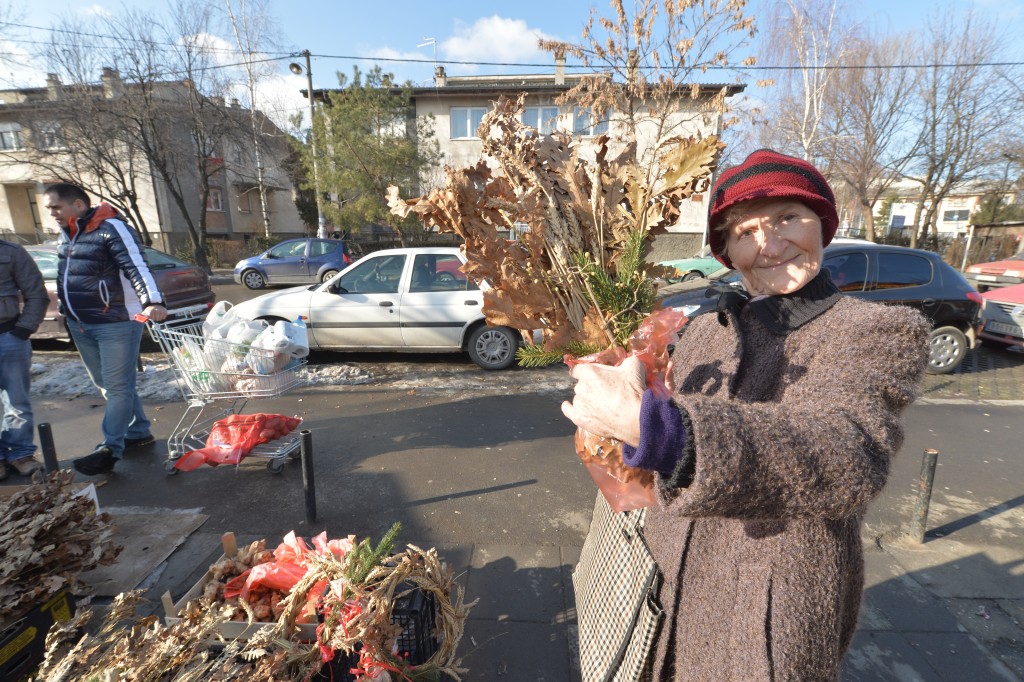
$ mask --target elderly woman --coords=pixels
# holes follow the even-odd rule
[[[656,472],[658,507],[648,513],[644,535],[662,573],[660,603],[666,614],[650,662],[653,680],[835,680],[856,625],[864,586],[860,526],[867,503],[885,486],[890,459],[903,442],[900,414],[912,401],[927,360],[928,325],[921,315],[905,307],[887,307],[843,296],[822,269],[823,249],[833,238],[838,222],[834,195],[824,177],[810,163],[762,149],[723,173],[713,189],[707,238],[719,261],[740,271],[747,294],[711,315],[698,316],[686,327],[672,356],[672,399],[659,399],[646,387],[640,362],[630,361],[618,367],[579,364],[572,372],[577,381],[573,402],[562,404],[565,415],[584,430],[623,441],[625,463]]]

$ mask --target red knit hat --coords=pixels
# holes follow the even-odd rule
[[[752,153],[739,165],[729,168],[720,175],[713,189],[708,221],[708,242],[715,257],[727,267],[732,267],[730,260],[721,253],[725,247],[725,234],[714,229],[726,211],[740,202],[764,198],[780,198],[797,200],[806,205],[818,215],[822,224],[823,245],[829,245],[839,225],[835,197],[824,176],[808,162],[767,149],[762,149]]]

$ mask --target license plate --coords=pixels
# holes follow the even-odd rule
[[[1015,336],[1020,336],[1024,335],[1024,330],[1020,327],[1015,325],[993,321],[989,321],[986,325],[986,330],[997,333]]]
[[[982,281],[993,281],[993,282],[997,280],[997,276],[991,275],[977,275],[975,279]]]

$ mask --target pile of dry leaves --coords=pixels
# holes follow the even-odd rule
[[[76,496],[71,484],[74,475],[71,470],[53,472],[41,483],[29,486],[10,497],[0,499],[0,580],[0,622],[5,621],[66,587],[79,594],[84,590],[78,582],[79,574],[101,565],[112,564],[121,550],[112,540],[113,529],[108,514],[96,514],[93,501],[85,496]]]
[[[475,166],[461,169],[446,168],[444,185],[419,198],[403,200],[395,187],[389,188],[389,205],[396,216],[418,215],[428,227],[458,234],[465,239],[466,273],[477,282],[485,280],[492,286],[484,294],[484,312],[489,322],[522,330],[543,329],[545,350],[551,359],[561,360],[564,350],[605,348],[613,344],[622,345],[654,306],[656,298],[650,276],[660,274],[643,262],[653,237],[678,221],[681,203],[705,191],[723,145],[716,137],[670,139],[659,144],[653,165],[637,164],[635,142],[612,143],[606,134],[586,143],[560,131],[545,136],[521,122],[522,97],[517,101],[502,100],[484,119],[478,131],[483,143],[482,158]],[[529,226],[517,242],[508,241],[505,236],[516,223]]]

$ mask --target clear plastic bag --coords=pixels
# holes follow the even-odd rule
[[[657,501],[655,489],[655,476],[653,472],[627,466],[622,459],[622,443],[617,440],[598,436],[578,428],[575,440],[576,452],[605,498],[616,513],[655,505]],[[636,357],[642,361],[646,369],[647,387],[660,397],[670,397],[670,392],[665,380],[669,362],[669,347],[688,320],[683,312],[663,308],[649,315],[627,341],[626,349],[616,346],[592,355],[579,358],[566,356],[565,361],[570,367],[580,364],[593,363],[617,366],[628,357]]]

